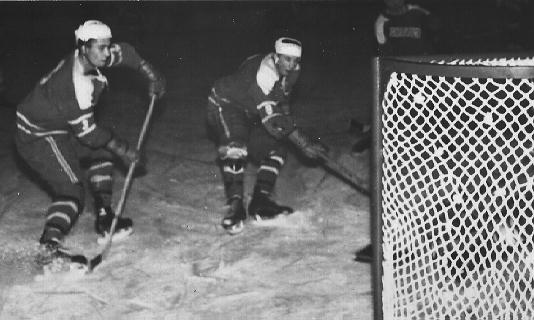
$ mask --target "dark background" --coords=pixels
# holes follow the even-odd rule
[[[370,62],[376,51],[373,30],[374,20],[384,5],[378,1],[279,2],[241,1],[219,2],[5,2],[0,3],[0,35],[2,43],[0,57],[4,72],[4,105],[13,106],[30,90],[38,78],[55,66],[60,59],[74,48],[74,30],[86,19],[100,19],[111,27],[115,41],[126,41],[132,43],[144,57],[158,67],[168,77],[169,91],[177,94],[206,96],[213,80],[234,70],[243,59],[252,54],[271,51],[276,38],[287,35],[299,38],[303,43],[303,71],[297,92],[302,100],[332,106],[343,117],[353,117],[364,122],[368,121],[371,99]],[[514,52],[531,50],[533,40],[531,28],[532,6],[529,1],[467,1],[421,1],[417,3],[432,11],[441,22],[440,33],[436,35],[437,53],[450,54],[500,52]],[[111,80],[114,91],[136,86],[126,79]]]

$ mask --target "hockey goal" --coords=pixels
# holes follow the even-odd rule
[[[375,319],[534,319],[534,112],[534,59],[530,57],[412,57],[404,59],[376,59],[374,63],[375,99],[374,125],[374,183],[372,199],[373,237],[375,256],[373,285],[375,290],[374,303]]]

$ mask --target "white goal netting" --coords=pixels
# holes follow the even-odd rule
[[[382,192],[382,303],[384,319],[534,319],[534,154],[534,79],[450,77],[394,72],[389,75],[382,102]],[[534,66],[533,59],[483,59],[479,60],[434,61],[443,64],[499,66]]]

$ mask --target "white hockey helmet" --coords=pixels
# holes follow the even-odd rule
[[[302,54],[302,46],[301,42],[295,39],[286,37],[283,37],[276,40],[275,45],[275,51],[277,54],[281,54],[300,58]]]
[[[75,36],[76,42],[80,41],[86,42],[91,39],[103,39],[112,38],[111,29],[105,24],[100,21],[96,20],[88,20],[78,27],[75,31]]]

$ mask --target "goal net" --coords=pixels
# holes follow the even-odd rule
[[[534,154],[534,60],[528,57],[510,58],[487,58],[443,59],[435,57],[407,60],[383,59],[376,62],[375,137],[376,182],[375,195],[375,226],[377,250],[375,286],[379,309],[375,300],[375,316],[386,319],[534,319]]]

